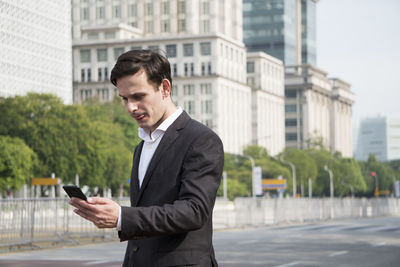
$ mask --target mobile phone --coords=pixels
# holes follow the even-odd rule
[[[64,185],[63,188],[70,198],[75,197],[79,198],[86,201],[87,199],[87,198],[80,188],[78,186],[74,185]]]

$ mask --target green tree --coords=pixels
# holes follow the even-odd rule
[[[25,143],[22,139],[18,138],[14,138],[7,136],[0,136],[0,191],[4,193],[9,187],[12,191],[19,190],[23,184],[29,182],[32,177],[37,166],[37,159],[36,155]]]

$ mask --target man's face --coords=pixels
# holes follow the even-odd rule
[[[123,100],[125,106],[130,115],[135,119],[140,127],[153,132],[161,123],[165,118],[166,109],[165,94],[162,84],[160,86],[157,91],[154,85],[148,82],[146,74],[144,70],[140,70],[136,74],[125,76],[117,80],[117,86],[120,96]]]

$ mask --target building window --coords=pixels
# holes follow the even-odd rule
[[[104,101],[107,101],[109,98],[109,92],[108,88],[98,88],[97,90],[97,94],[99,98],[100,99]]]
[[[108,60],[107,51],[107,49],[97,49],[97,61],[100,62],[104,62]]]
[[[190,75],[193,76],[194,76],[194,63],[190,63]]]
[[[288,98],[296,98],[297,94],[297,91],[295,90],[285,90],[285,97]]]
[[[209,13],[209,1],[207,0],[205,1],[200,2],[200,14],[203,15],[208,15]]]
[[[207,63],[203,62],[201,64],[201,74],[202,76],[206,75],[206,64]]]
[[[149,50],[157,52],[159,51],[159,46],[157,45],[149,45],[148,48]]]
[[[103,71],[102,68],[98,68],[98,81],[102,81],[102,75]]]
[[[90,82],[91,82],[91,70],[89,67],[87,70],[87,81]]]
[[[191,100],[189,101],[184,101],[184,110],[190,114],[193,115],[195,111],[195,102]]]
[[[105,32],[105,39],[114,39],[115,37],[115,32]]]
[[[185,32],[186,30],[186,20],[184,19],[179,19],[178,24],[178,32]]]
[[[188,63],[184,63],[184,76],[188,76]]]
[[[200,90],[202,95],[211,95],[212,93],[212,89],[211,84],[200,84]]]
[[[164,20],[162,20],[161,23],[161,32],[169,32],[170,30],[170,24],[168,19]]]
[[[184,95],[187,96],[193,96],[195,94],[194,85],[192,84],[187,84],[183,86],[184,90]]]
[[[177,64],[175,63],[171,66],[173,66],[172,71],[172,73],[173,77],[179,76],[178,75],[177,68]]]
[[[201,55],[211,55],[211,43],[209,42],[203,42],[201,43],[200,44],[200,49]]]
[[[202,101],[201,102],[201,113],[204,114],[211,114],[212,112],[212,100],[204,100]]]
[[[253,77],[248,77],[247,80],[247,85],[251,86],[252,88],[255,84],[255,78]]]
[[[247,62],[247,73],[254,73],[255,69],[255,63],[253,62]]]
[[[186,56],[184,57],[193,56],[194,53],[193,48],[193,44],[191,43],[187,44],[182,45],[184,46],[184,56]]]
[[[285,126],[287,127],[291,127],[295,126],[293,127],[297,126],[297,119],[293,118],[295,119],[291,118],[293,119],[285,119]]]
[[[140,46],[131,46],[131,50],[140,50],[143,48]]]
[[[91,89],[84,89],[82,90],[81,91],[81,99],[82,101],[87,99],[91,98],[92,94],[92,93]]]
[[[81,82],[85,82],[85,69],[81,69]]]
[[[167,55],[168,58],[172,58],[176,57],[177,53],[177,48],[176,50],[177,46],[174,44],[172,45],[166,45],[166,49]]]
[[[96,9],[96,19],[101,20],[103,20],[105,16],[103,15],[105,14],[104,11],[104,6],[98,6]]]
[[[136,4],[130,4],[129,7],[129,17],[136,17]]]
[[[177,85],[173,85],[171,88],[171,96],[178,96],[178,86]]]
[[[88,33],[88,40],[98,40],[98,33]]]
[[[121,48],[114,48],[114,59],[117,60],[119,56],[123,53],[124,53],[124,48],[120,47]]]
[[[211,62],[208,62],[208,75],[211,75],[212,73],[212,66]]]
[[[115,5],[117,6],[113,6],[113,18],[120,18],[121,16],[121,6],[119,5]]]
[[[146,21],[145,24],[145,29],[146,33],[152,33],[153,31],[153,21]]]
[[[185,0],[179,0],[178,5],[178,14],[184,14],[186,11],[186,7]]]
[[[285,105],[285,112],[290,113],[295,113],[297,112],[297,108],[296,104],[289,104]]]
[[[146,3],[145,6],[145,14],[146,16],[150,16],[153,15],[153,4],[151,3]]]
[[[89,63],[91,60],[90,54],[90,50],[80,50],[80,62],[83,63]]]
[[[110,79],[108,77],[108,69],[106,66],[104,69],[104,79],[106,80]]]
[[[161,14],[164,15],[168,15],[170,13],[169,10],[169,3],[170,2],[164,1],[162,2],[161,3]]]
[[[286,140],[287,141],[297,141],[297,133],[287,133],[285,134]]]
[[[90,19],[89,14],[89,8],[87,7],[84,7],[82,8],[81,9],[82,20],[84,21],[88,21]]]
[[[201,20],[200,23],[200,32],[203,33],[208,33],[210,30],[210,25],[209,20]]]

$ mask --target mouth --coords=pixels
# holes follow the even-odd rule
[[[137,121],[140,121],[144,119],[145,115],[143,114],[139,115],[135,115],[131,116]]]

